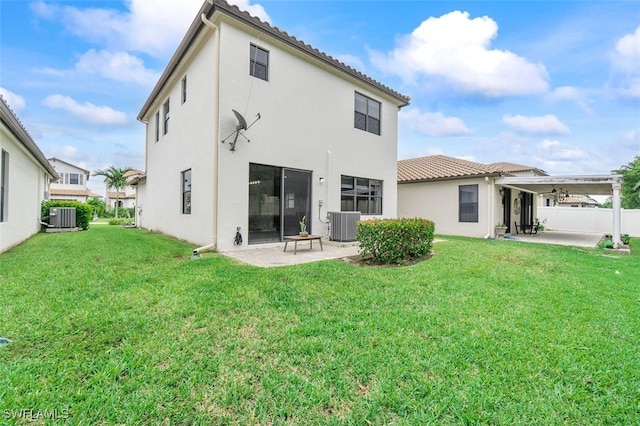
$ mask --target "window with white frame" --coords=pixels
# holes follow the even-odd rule
[[[355,177],[342,175],[341,178],[341,211],[359,211],[364,215],[382,215],[382,206],[383,196],[382,191],[383,181],[381,180]]]
[[[478,222],[478,192],[479,186],[476,184],[472,185],[459,185],[459,222]]]
[[[181,171],[182,191],[182,214],[191,214],[191,169],[189,169],[182,172]]]
[[[268,82],[269,52],[251,43],[250,48],[250,75],[259,78]]]
[[[357,92],[355,94],[355,104],[354,127],[374,134],[380,135],[380,120],[381,106],[380,102],[374,100]]]
[[[8,208],[9,174],[9,153],[2,149],[0,159],[0,222],[4,222],[8,220]]]

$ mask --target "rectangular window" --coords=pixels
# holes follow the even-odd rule
[[[191,214],[191,169],[181,172],[182,184],[182,214]]]
[[[355,92],[355,111],[354,124],[355,128],[363,130],[375,134],[380,135],[380,119],[381,103]]]
[[[459,222],[478,222],[478,184],[473,185],[459,185]]]
[[[155,115],[155,142],[157,142],[159,141],[160,131],[160,113],[158,110]]]
[[[167,100],[163,105],[163,117],[164,121],[163,130],[163,134],[167,134],[169,126],[170,110],[170,101],[168,98]]]
[[[364,215],[382,215],[382,181],[380,180],[353,177],[349,176],[341,176],[341,211],[359,211]]]
[[[71,173],[69,183],[73,185],[78,185],[79,183],[79,175],[75,173]]]
[[[9,176],[9,153],[3,150],[2,149],[0,160],[0,222],[4,222],[8,220],[8,190],[9,182],[8,184]]]
[[[187,78],[188,77],[184,76],[181,83],[181,102],[184,103],[186,102],[187,98]]]
[[[268,72],[269,52],[251,43],[250,48],[250,75],[268,81]]]

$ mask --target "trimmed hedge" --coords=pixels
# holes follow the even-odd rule
[[[365,256],[371,256],[374,262],[382,264],[389,264],[393,263],[400,264],[407,260],[424,257],[428,254],[432,247],[434,238],[435,226],[434,222],[426,219],[418,218],[402,219],[375,219],[358,222],[356,237],[360,245],[360,255]]]
[[[52,200],[43,202],[41,208],[42,217],[44,218],[49,216],[51,207],[76,207],[76,227],[85,230],[89,228],[89,224],[92,218],[94,211],[93,206],[76,201]]]

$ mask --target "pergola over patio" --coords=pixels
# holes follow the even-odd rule
[[[613,215],[613,226],[612,239],[616,247],[620,246],[621,242],[621,201],[620,194],[622,179],[622,175],[582,175],[578,176],[528,176],[500,177],[495,180],[495,184],[525,192],[536,194],[551,194],[560,191],[575,195],[606,195],[612,197]]]

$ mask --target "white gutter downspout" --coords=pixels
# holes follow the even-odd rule
[[[621,243],[621,199],[620,195],[621,183],[617,182],[612,184],[613,193],[612,196],[613,218],[613,229],[612,242],[616,248],[620,247]]]
[[[216,131],[214,146],[214,151],[217,163],[213,176],[213,207],[212,214],[214,234],[212,235],[213,243],[194,250],[194,255],[203,250],[215,249],[217,245],[218,217],[219,183],[220,157],[219,142],[218,144],[220,124],[219,115],[219,95],[220,73],[220,33],[218,27],[206,17],[205,13],[201,13],[201,21],[208,27],[212,29],[216,38],[215,66],[216,74],[216,85],[214,95],[214,107],[216,111],[214,119]]]

